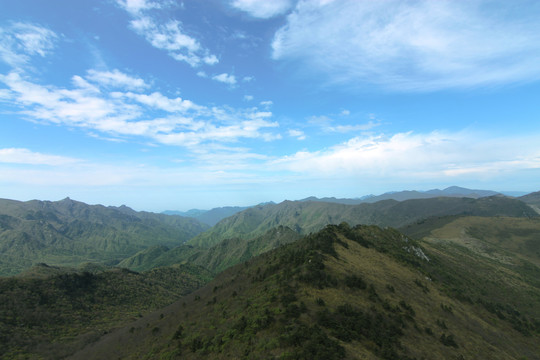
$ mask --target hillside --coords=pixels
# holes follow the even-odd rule
[[[283,226],[279,226],[271,229],[264,234],[248,240],[237,238],[226,239],[215,245],[209,248],[200,248],[189,245],[184,245],[171,249],[161,246],[146,249],[119,263],[118,266],[127,268],[138,271],[148,270],[156,267],[165,266],[182,263],[188,263],[202,266],[214,273],[218,273],[235,264],[248,260],[253,257],[278,247],[298,240],[301,236],[297,233],[289,228]]]
[[[200,247],[210,247],[223,240],[236,237],[247,239],[261,235],[270,229],[280,225],[288,227],[303,235],[318,231],[328,224],[338,224],[342,222],[353,224],[372,224],[382,226],[401,227],[429,217],[461,214],[485,216],[537,217],[536,212],[524,203],[518,200],[500,196],[475,199],[469,198],[452,198],[442,197],[427,199],[418,199],[399,202],[394,200],[386,200],[371,204],[350,205],[320,202],[292,201],[253,207],[241,212],[221,221],[212,228],[190,240],[188,244]]]
[[[207,229],[208,226],[199,222],[195,219],[144,212],[137,212],[127,207],[107,207],[100,205],[89,205],[66,198],[55,202],[34,200],[26,202],[0,199],[0,275],[11,275],[16,274],[39,262],[55,265],[76,266],[85,262],[98,262],[108,264],[114,264],[152,245],[176,246],[181,244]]]
[[[536,192],[535,192],[519,197],[518,199],[528,204],[540,214],[540,191]]]
[[[520,270],[496,261],[477,256],[464,248],[448,247],[444,252],[438,244],[418,243],[392,229],[384,230],[374,226],[359,226],[352,228],[342,224],[329,226],[319,232],[250,260],[245,264],[228,269],[207,285],[170,306],[138,320],[103,337],[74,355],[71,359],[140,359],[144,358],[191,359],[271,358],[292,359],[458,359],[484,358],[495,359],[537,359],[540,352],[540,287]],[[526,273],[535,274],[540,270],[533,265]]]
[[[207,271],[199,267],[185,265],[167,268],[162,268],[143,273],[137,273],[123,269],[116,269],[88,271],[93,266],[87,265],[82,269],[70,269],[39,264],[16,277],[0,278],[0,359],[21,358],[35,358],[56,359],[61,358],[113,329],[147,313],[170,304],[184,295],[191,292],[210,280],[211,276]]]

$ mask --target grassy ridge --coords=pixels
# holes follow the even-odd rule
[[[451,251],[447,255],[430,246],[424,246],[394,230],[384,230],[374,226],[359,226],[352,228],[343,224],[338,226],[329,226],[317,233],[262,255],[225,271],[209,284],[164,310],[162,317],[155,314],[141,319],[109,335],[75,355],[73,359],[97,359],[107,356],[124,359],[276,358],[283,359],[326,359],[357,358],[380,359],[451,359],[483,357],[493,359],[535,359],[540,351],[540,305],[540,289],[511,273],[502,272],[496,282],[492,272],[499,269],[488,260]],[[502,294],[516,296],[517,300],[491,297],[496,289]]]

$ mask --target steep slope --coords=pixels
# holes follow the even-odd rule
[[[233,238],[224,240],[208,249],[195,247],[190,245],[184,245],[171,249],[164,247],[154,247],[146,249],[119,263],[118,266],[127,268],[138,271],[148,270],[153,268],[181,263],[188,263],[202,266],[216,274],[231,266],[278,247],[298,240],[301,236],[297,233],[289,228],[283,226],[279,226],[271,229],[264,234],[248,240],[239,238]]]
[[[122,269],[114,269],[93,272],[55,267],[41,264],[16,277],[0,278],[0,359],[21,358],[34,358],[59,359],[114,328],[154,310],[170,304],[182,296],[198,288],[209,280],[211,276],[205,269],[193,266],[180,266],[157,269],[144,273],[137,273]]]
[[[532,262],[535,266],[540,266],[540,219],[536,218],[484,217],[477,217],[463,216],[461,217],[448,217],[431,219],[407,226],[401,229],[405,233],[410,236],[421,238],[430,243],[441,242],[448,242],[465,248],[481,256],[515,265],[522,261]]]
[[[209,227],[193,219],[145,212],[137,212],[127,207],[107,207],[99,205],[89,205],[68,199],[55,202],[34,200],[26,202],[0,199],[0,275],[10,275],[15,274],[39,262],[44,262],[49,264],[75,266],[84,262],[100,262],[113,264],[149,246],[155,245],[176,246],[186,241],[205,230]]]
[[[536,192],[535,192],[519,197],[518,199],[526,203],[533,208],[536,212],[540,214],[540,191]]]
[[[255,258],[245,264],[228,269],[209,284],[172,305],[105,336],[74,355],[72,359],[140,359],[145,358],[192,359],[211,358],[215,359],[262,358],[303,359],[465,359],[479,357],[493,359],[537,359],[540,352],[540,288],[524,279],[516,272],[497,263],[452,250],[445,254],[433,246],[424,247],[393,229],[383,230],[374,226],[360,226],[353,228],[343,225],[329,226],[318,233]]]
[[[530,207],[518,200],[500,196],[476,199],[468,198],[438,198],[409,200],[400,202],[393,200],[386,200],[371,204],[349,205],[318,202],[308,202],[300,201],[296,202],[286,201],[279,204],[253,207],[221,221],[211,229],[197,236],[187,243],[200,247],[209,247],[216,244],[225,239],[236,237],[247,239],[263,234],[271,228],[281,225],[286,226],[296,231],[300,234],[308,234],[319,230],[328,224],[338,224],[342,222],[353,224],[372,224],[383,226],[401,227],[427,217],[463,214],[486,216],[512,216],[519,217],[528,216],[533,217],[538,216]]]

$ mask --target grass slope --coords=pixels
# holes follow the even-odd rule
[[[395,230],[368,226],[349,227],[349,225],[328,226],[319,232],[224,271],[209,284],[172,305],[105,336],[74,355],[72,359],[204,359],[428,359],[465,359],[482,357],[492,359],[538,359],[540,349],[540,288],[526,278],[492,260],[453,248],[446,252],[428,243],[421,245]]]
[[[205,230],[209,227],[193,219],[152,213],[138,212],[126,207],[106,207],[99,205],[89,205],[69,199],[55,202],[37,200],[24,202],[0,199],[0,275],[14,275],[40,262],[57,265],[76,266],[85,262],[98,262],[113,264],[149,246],[155,245],[176,246],[186,241]]]
[[[172,303],[183,295],[191,292],[210,280],[211,274],[199,267],[185,265],[167,268],[162,268],[143,273],[137,273],[123,269],[111,269],[104,271],[94,268],[94,272],[90,272],[91,266],[86,265],[80,270],[57,267],[39,264],[20,276],[0,279],[0,358],[5,359],[56,359],[64,357],[76,349],[106,333],[112,329],[152,311]]]
[[[433,219],[406,227],[402,230],[409,235],[421,238],[430,243],[445,242],[461,246],[477,254],[509,265],[516,264],[521,261],[527,261],[532,263],[536,266],[540,266],[540,219],[534,218],[488,217],[450,217],[446,218]]]

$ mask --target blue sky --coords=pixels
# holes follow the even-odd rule
[[[74,1],[68,0],[10,0],[0,2],[0,198],[58,200],[67,196],[90,204],[125,205],[141,210],[207,208],[319,196],[352,197],[407,189],[426,190],[454,185],[502,191],[539,191],[540,167],[540,7],[539,1],[471,1],[211,0],[205,1],[131,0]]]

